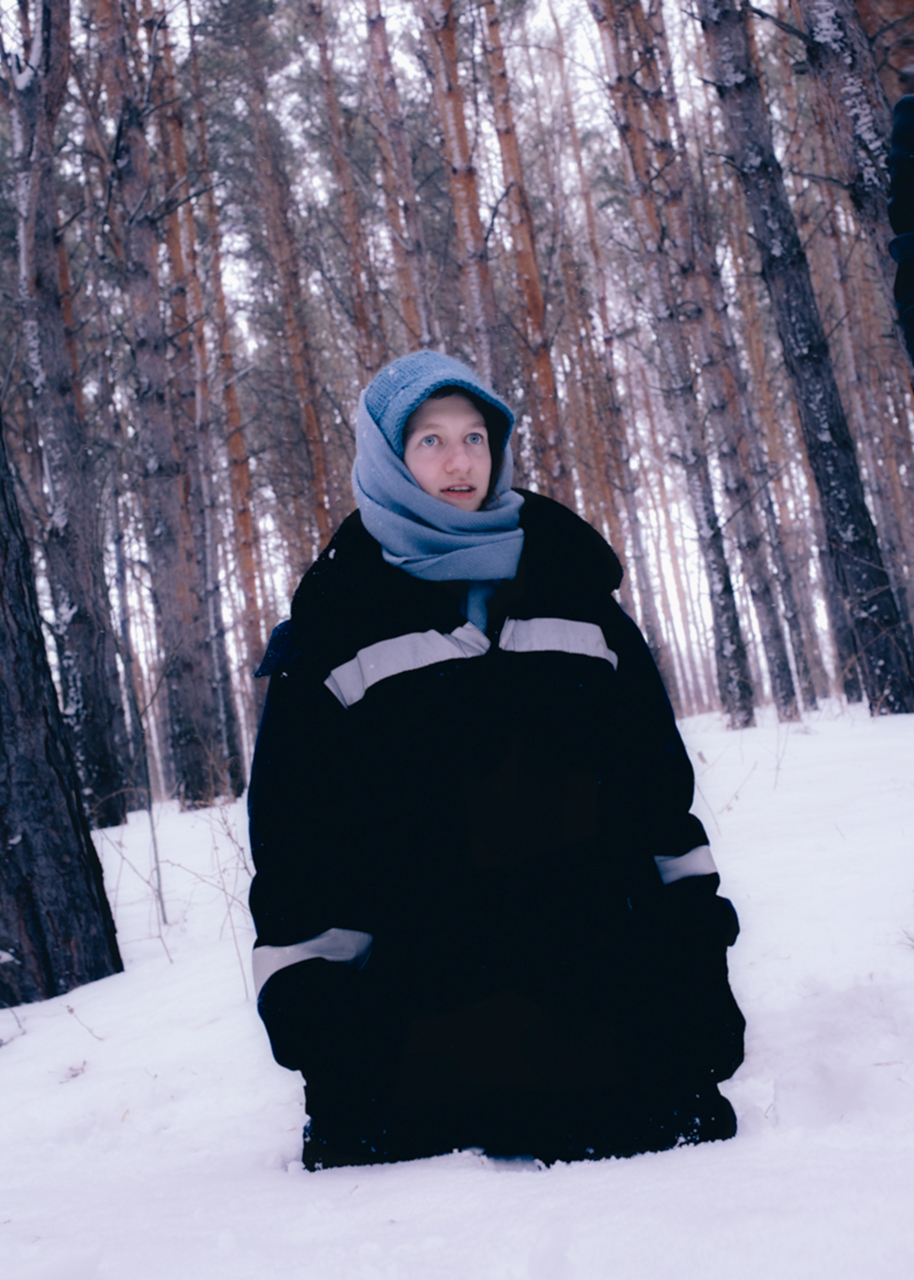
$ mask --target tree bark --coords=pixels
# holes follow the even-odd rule
[[[169,375],[166,334],[161,309],[153,196],[153,177],[145,131],[144,90],[137,85],[131,70],[123,10],[117,0],[92,0],[91,10],[98,32],[99,54],[110,116],[118,124],[110,173],[119,198],[119,234],[123,247],[125,280],[138,385],[136,422],[139,447],[144,465],[142,496],[145,531],[164,648],[171,745],[179,797],[186,806],[211,802],[217,782],[213,772],[221,752],[210,697],[210,684],[203,626],[203,592],[184,495],[185,475],[169,410]]]
[[[252,477],[238,394],[228,312],[223,282],[220,226],[211,173],[204,101],[192,12],[187,0],[191,77],[196,131],[197,165],[207,228],[208,273],[213,302],[213,313],[218,345],[218,367],[224,414],[224,434],[229,457],[230,496],[235,534],[234,547],[243,602],[241,625],[246,655],[246,670],[249,676],[259,663],[266,642],[257,585],[257,534],[253,519]],[[264,681],[252,682],[255,705],[259,711],[264,694]]]
[[[283,309],[284,336],[298,401],[302,432],[308,450],[311,468],[313,514],[318,542],[323,545],[332,533],[328,502],[328,490],[324,440],[318,413],[318,387],[315,375],[311,340],[304,312],[299,255],[291,224],[291,196],[288,179],[277,146],[267,109],[265,72],[258,52],[262,39],[261,20],[251,22],[247,30],[247,53],[250,76],[250,102],[267,239]]]
[[[166,191],[166,243],[170,263],[175,357],[173,385],[179,396],[178,434],[183,437],[188,482],[186,503],[191,516],[199,576],[203,589],[203,628],[210,674],[211,699],[220,751],[213,763],[219,789],[239,797],[245,786],[240,733],[227,652],[218,559],[218,537],[213,490],[215,463],[212,449],[208,365],[204,325],[205,310],[196,261],[196,230],[190,191],[183,118],[173,64],[167,15],[163,9],[154,16],[156,37],[149,56],[156,58],[152,80],[152,97],[157,109],[161,159]]]
[[[46,656],[28,546],[23,532],[6,457],[0,421],[0,576],[5,587],[0,594],[0,851],[0,1005],[11,1006],[52,997],[122,970],[111,912],[105,894],[101,869],[81,803],[81,785],[69,749]]]
[[[339,104],[335,89],[322,0],[308,0],[308,7],[314,26],[319,59],[319,73],[323,89],[331,156],[338,189],[342,217],[343,237],[346,250],[352,311],[356,332],[358,354],[365,382],[387,361],[388,352],[377,284],[373,275],[367,243],[363,232],[352,168],[343,140]]]
[[[379,0],[366,0],[366,16],[368,25],[371,85],[380,109],[378,136],[388,221],[392,236],[399,294],[408,351],[429,347],[432,343],[431,314],[426,276],[424,238],[408,137],[400,106],[398,90],[389,50],[385,23]]]
[[[914,14],[909,0],[855,0],[855,7],[865,31],[872,45],[874,58],[889,104],[893,108],[901,96],[914,92],[914,78],[911,53],[914,46]]]
[[[422,0],[421,11],[432,68],[434,87],[457,236],[459,277],[466,321],[471,333],[479,372],[488,383],[495,385],[501,382],[502,368],[501,354],[497,340],[498,316],[481,219],[475,169],[467,129],[463,93],[459,78],[456,32],[457,21],[452,0]]]
[[[709,439],[721,468],[729,515],[758,623],[771,678],[772,692],[779,719],[789,722],[798,716],[797,700],[754,495],[749,485],[757,452],[756,429],[722,287],[704,189],[699,190],[685,147],[685,136],[675,90],[662,8],[656,2],[643,9],[640,0],[621,0],[617,8],[629,18],[631,48],[638,51],[636,83],[651,123],[648,133],[654,153],[655,180],[667,253],[674,259],[674,278],[681,291],[680,320],[687,328],[700,369],[700,389]]]
[[[815,107],[834,144],[837,166],[828,173],[846,188],[857,222],[871,246],[888,310],[894,321],[899,346],[908,363],[910,375],[914,370],[894,305],[895,266],[888,249],[893,235],[888,216],[889,182],[888,157],[893,115],[878,71],[871,41],[865,32],[852,0],[793,0],[802,22],[808,72],[815,89]]]
[[[59,241],[54,169],[54,128],[65,97],[69,65],[69,3],[65,0],[42,11],[40,23],[23,52],[24,70],[16,72],[13,59],[3,50],[2,98],[12,114],[19,258],[18,288],[31,407],[39,433],[47,491],[46,519],[41,534],[55,614],[55,638],[60,664],[62,708],[89,813],[97,826],[119,825],[127,815],[129,765],[126,723],[118,690],[113,699],[109,673],[115,665],[115,644],[104,572],[95,456],[81,417],[69,343],[73,325],[66,325],[60,268],[66,252]]]
[[[868,512],[853,444],[835,378],[806,259],[774,149],[747,12],[734,6],[733,0],[700,0],[699,8],[733,163],[742,185],[788,371],[793,386],[804,438],[818,491],[840,590],[850,615],[870,706],[873,713],[914,711],[912,661],[902,636],[897,605],[890,589],[874,527]]]
[[[499,145],[509,222],[514,251],[520,313],[518,328],[524,337],[530,383],[527,401],[531,412],[532,428],[547,476],[551,496],[574,508],[574,496],[571,478],[563,462],[559,438],[558,398],[547,337],[545,306],[536,251],[535,229],[524,180],[499,21],[495,0],[483,0],[486,29],[484,42],[492,93],[495,127]]]
[[[754,724],[754,692],[719,521],[704,442],[692,359],[682,320],[691,310],[674,277],[674,266],[667,243],[668,233],[662,222],[651,154],[650,118],[643,113],[643,100],[636,82],[636,37],[626,5],[609,0],[591,0],[591,7],[601,37],[609,71],[609,86],[615,122],[621,139],[654,332],[665,373],[663,395],[668,414],[675,427],[709,585],[713,613],[718,690],[732,728]]]

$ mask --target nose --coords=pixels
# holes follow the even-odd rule
[[[465,471],[470,467],[470,456],[469,451],[464,442],[460,441],[449,448],[446,455],[445,467],[448,472]]]

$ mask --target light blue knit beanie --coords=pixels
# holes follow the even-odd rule
[[[508,405],[467,366],[456,359],[432,350],[422,350],[398,358],[379,371],[367,388],[365,394],[366,407],[398,458],[404,458],[403,431],[407,418],[433,391],[446,386],[457,386],[472,392],[491,405],[503,416],[505,424],[502,446],[506,444],[514,425],[514,416]]]

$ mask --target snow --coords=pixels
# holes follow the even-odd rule
[[[771,1280],[886,1280],[914,1275],[911,1189],[914,1185],[914,858],[914,716],[877,719],[832,705],[795,727],[765,717],[758,728],[728,732],[714,715],[685,721],[683,728],[699,777],[697,811],[707,825],[724,885],[740,911],[744,931],[731,956],[732,983],[749,1022],[746,1062],[726,1089],[738,1112],[741,1132],[733,1142],[544,1170],[459,1153],[409,1164],[305,1173],[299,1163],[302,1102],[299,1078],[273,1064],[251,997],[243,805],[184,815],[166,805],[156,815],[168,924],[160,927],[152,891],[150,833],[145,815],[133,815],[127,827],[97,833],[127,971],[49,1002],[0,1012],[0,1264],[5,1280],[232,1280],[236,1277],[549,1280]]]

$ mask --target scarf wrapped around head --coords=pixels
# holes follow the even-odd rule
[[[524,540],[518,517],[524,499],[511,489],[513,462],[509,442],[514,418],[509,408],[465,365],[437,352],[423,351],[408,355],[383,368],[359,399],[356,427],[356,456],[352,474],[353,493],[365,528],[381,545],[385,561],[418,578],[435,581],[466,580],[479,586],[515,576]],[[403,462],[402,432],[409,414],[434,391],[445,386],[462,387],[487,401],[505,417],[505,433],[501,467],[494,489],[497,501],[491,508],[473,512],[458,509],[424,492]],[[491,589],[471,590],[470,609],[485,621],[485,598],[491,593]]]

